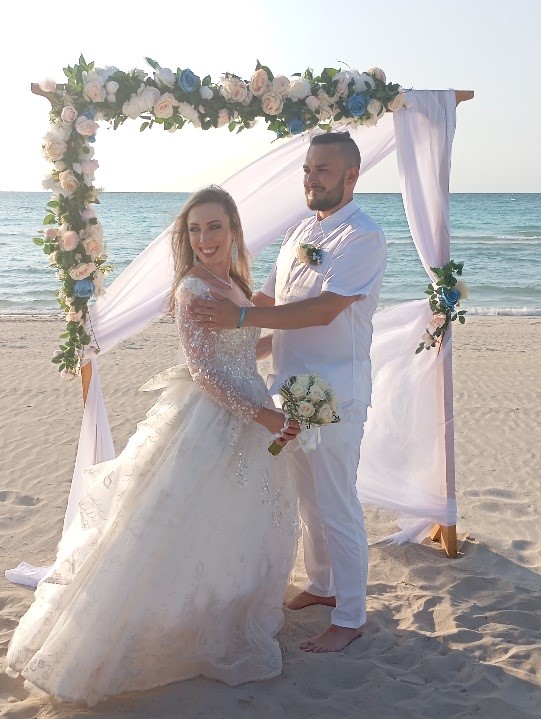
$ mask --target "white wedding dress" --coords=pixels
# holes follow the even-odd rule
[[[107,696],[154,687],[201,674],[233,685],[278,676],[283,662],[276,635],[283,622],[282,602],[285,585],[293,562],[297,535],[295,494],[282,456],[274,457],[266,450],[271,442],[269,431],[250,420],[261,405],[274,406],[256,367],[255,352],[259,329],[207,330],[189,320],[184,307],[193,296],[210,297],[208,285],[196,277],[183,279],[177,295],[177,323],[187,364],[170,369],[144,385],[143,389],[165,389],[118,458],[85,470],[86,491],[80,503],[80,521],[74,521],[60,544],[55,564],[36,589],[35,600],[16,629],[8,651],[8,665],[35,686],[60,699],[94,704]]]

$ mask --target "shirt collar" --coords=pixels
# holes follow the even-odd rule
[[[359,210],[359,206],[353,198],[352,200],[336,212],[325,218],[320,221],[317,218],[317,212],[315,218],[315,223],[320,225],[321,229],[325,236],[328,236],[332,231],[336,230],[339,226],[347,221],[353,214]]]

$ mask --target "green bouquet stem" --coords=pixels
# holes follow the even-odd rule
[[[283,446],[278,444],[275,439],[275,441],[268,447],[268,451],[274,456],[276,456],[282,451],[283,447]]]

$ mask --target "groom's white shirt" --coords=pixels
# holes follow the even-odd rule
[[[288,230],[274,268],[261,289],[263,293],[275,299],[275,304],[279,305],[318,296],[322,292],[330,292],[345,296],[363,295],[361,300],[354,302],[329,324],[293,330],[273,330],[273,367],[268,379],[270,393],[277,394],[285,379],[294,374],[312,372],[321,376],[330,384],[341,403],[358,400],[369,406],[371,394],[371,368],[369,355],[372,333],[372,316],[376,308],[381,284],[386,266],[386,246],[384,234],[380,227],[352,201],[336,212],[319,222],[314,214]],[[306,242],[323,250],[322,264],[317,265],[301,263],[296,258],[297,248]]]

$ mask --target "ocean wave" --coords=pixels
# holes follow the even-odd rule
[[[467,314],[473,316],[541,316],[541,308],[529,307],[525,306],[521,308],[482,307],[472,307],[467,309]]]

